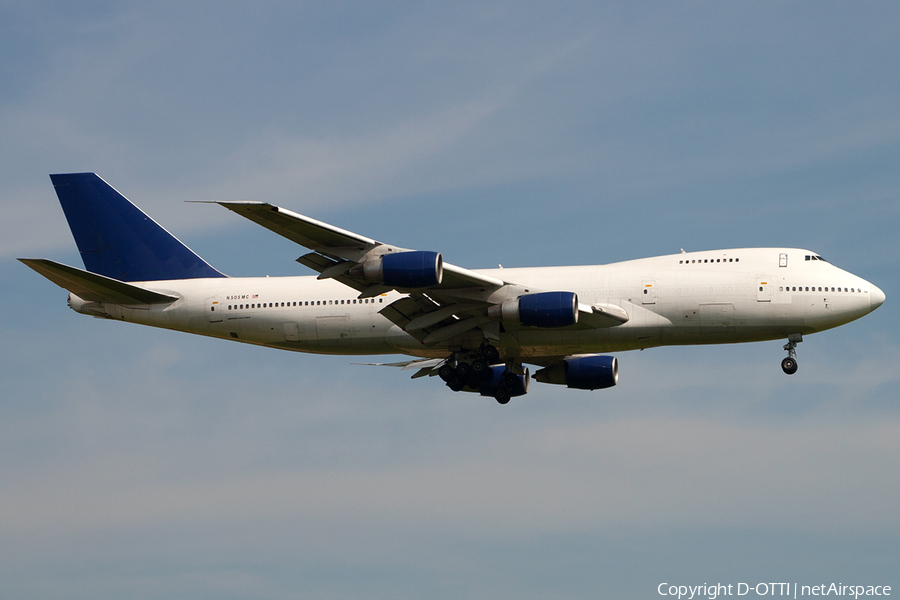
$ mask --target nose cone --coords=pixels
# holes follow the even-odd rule
[[[872,285],[870,293],[870,306],[871,310],[875,310],[884,303],[885,299],[885,295],[881,289],[876,286]]]

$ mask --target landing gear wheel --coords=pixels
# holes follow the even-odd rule
[[[449,364],[443,364],[438,370],[438,374],[441,379],[446,382],[450,381],[451,376],[455,374],[455,369]]]
[[[785,374],[792,375],[798,370],[798,366],[797,361],[791,357],[787,357],[782,361],[781,366]]]
[[[510,402],[510,392],[507,388],[503,387],[499,387],[495,393],[495,398],[499,404],[504,405]]]
[[[471,363],[471,374],[473,379],[478,380],[484,380],[490,371],[488,364],[484,359],[477,359]]]
[[[509,370],[503,373],[501,381],[502,387],[507,389],[511,389],[515,387],[519,384],[519,376]]]
[[[484,346],[481,350],[481,354],[489,365],[497,362],[499,358],[500,354],[496,347],[488,344]]]
[[[472,368],[470,364],[466,362],[458,362],[456,370],[462,380],[468,380],[472,372]]]
[[[457,392],[461,391],[464,387],[464,383],[461,378],[457,374],[453,374],[447,382],[446,384],[452,391]]]

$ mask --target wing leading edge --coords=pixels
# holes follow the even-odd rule
[[[317,256],[305,255],[296,260],[319,272],[321,278],[339,278],[357,264],[386,254],[408,252],[413,250],[383,243],[365,236],[359,235],[277,206],[261,202],[216,202],[220,205],[306,248],[312,249]],[[443,263],[444,277],[439,287],[443,290],[484,286],[499,288],[505,285],[505,281],[477,273],[448,263]],[[356,284],[366,289],[373,286],[370,282],[360,281]],[[353,280],[351,276],[344,280]]]
[[[368,278],[369,266],[384,261],[389,255],[418,252],[409,249],[383,243],[271,204],[262,202],[216,202],[222,206],[312,251],[298,258],[298,262],[318,272],[320,279],[332,278],[360,292],[359,298],[373,297],[395,289],[408,295],[381,309],[380,313],[426,346],[434,346],[477,328],[481,328],[487,339],[499,339],[500,323],[493,314],[497,314],[497,306],[537,291],[520,285],[443,262],[438,253],[417,253],[422,254],[437,254],[440,273],[429,285],[408,286]],[[578,327],[613,327],[628,321],[628,314],[618,306],[593,306],[577,304],[575,323],[581,314],[582,322]]]

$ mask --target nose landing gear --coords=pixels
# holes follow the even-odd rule
[[[796,356],[796,347],[798,343],[802,342],[802,334],[791,334],[788,339],[788,343],[784,345],[784,350],[788,352],[788,357],[784,358],[781,364],[782,369],[786,374],[791,375],[797,372],[798,366]]]

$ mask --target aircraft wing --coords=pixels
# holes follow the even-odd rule
[[[433,346],[476,328],[482,329],[488,339],[499,339],[500,327],[496,307],[507,301],[542,290],[535,290],[447,263],[437,253],[417,251],[387,244],[322,222],[277,206],[261,202],[216,202],[222,206],[312,251],[298,258],[298,262],[319,272],[319,279],[332,278],[360,292],[359,298],[374,297],[394,289],[409,295],[388,305],[380,313],[426,346]],[[431,260],[433,270],[436,257],[437,273],[431,280],[412,283],[402,281],[390,281],[386,264],[404,254],[419,262]],[[622,308],[615,306],[596,306],[577,304],[577,313],[582,316],[582,323],[573,326],[579,328],[613,327],[628,321],[628,315]]]
[[[374,257],[390,253],[410,252],[409,249],[389,245],[342,229],[277,206],[261,202],[217,202],[222,206],[298,244],[314,251],[313,255],[306,255],[296,259],[303,264],[320,272],[320,278],[335,278],[350,286],[351,277],[340,277],[354,265],[369,257]],[[441,284],[442,288],[466,288],[476,286],[502,287],[505,282],[457,266],[443,263],[444,278]],[[361,283],[357,282],[353,287],[359,290]],[[373,287],[362,283],[364,290]],[[390,287],[378,293],[395,288]]]

